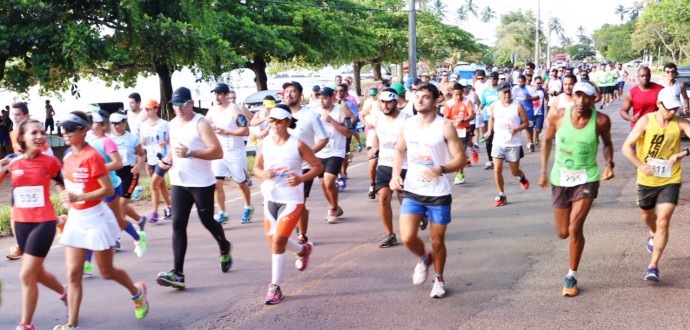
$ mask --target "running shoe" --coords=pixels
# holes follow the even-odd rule
[[[493,162],[489,161],[485,163],[484,170],[489,170],[494,168],[494,166]]]
[[[222,225],[223,225],[227,223],[229,219],[227,215],[222,211],[218,211],[220,212],[215,216],[214,217],[215,221]]]
[[[523,174],[523,176],[519,178],[519,181],[523,190],[527,190],[529,187],[529,180]]]
[[[478,154],[476,150],[473,150],[472,153],[472,160],[475,164],[479,162],[479,158]]]
[[[92,263],[88,261],[85,261],[84,264],[83,271],[83,275],[90,276],[92,276],[94,271],[94,267]]]
[[[147,288],[145,284],[141,282],[138,282],[134,285],[139,289],[139,293],[137,299],[133,299],[134,305],[135,315],[137,319],[143,319],[147,315],[149,310],[149,306],[147,298]]]
[[[66,308],[68,305],[67,297],[68,295],[67,284],[63,285],[63,294],[59,296],[59,298],[64,304]]]
[[[297,243],[300,244],[304,244],[308,242],[308,237],[304,234],[300,234],[302,233],[298,234]]]
[[[241,220],[241,224],[244,224],[251,223],[254,210],[254,206],[252,205],[251,204],[249,208],[245,207],[243,211],[243,214]]]
[[[28,325],[24,324],[25,323],[21,323],[14,329],[17,330],[35,330],[35,325],[32,323]]]
[[[660,281],[659,275],[659,271],[658,268],[654,267],[649,267],[648,269],[647,267],[645,278],[643,278],[647,281],[658,282]]]
[[[171,287],[179,289],[185,289],[185,279],[184,275],[179,275],[174,269],[167,272],[160,272],[157,277],[157,283],[162,286]]]
[[[121,250],[121,246],[120,239],[117,239],[114,246],[113,245],[113,249],[116,251],[114,252],[120,252]]]
[[[464,173],[460,172],[458,172],[454,180],[454,185],[456,185],[463,184],[465,181]]]
[[[485,143],[486,141],[485,137],[481,137],[480,139],[480,143]]]
[[[357,147],[357,151],[360,152],[362,152],[363,148],[361,143],[358,143]]]
[[[507,197],[504,195],[500,195],[496,197],[495,198],[495,207],[503,206],[503,205],[507,204]]]
[[[426,258],[426,262],[424,258],[420,258],[417,263],[414,269],[413,276],[413,285],[419,285],[425,282],[427,278],[430,265],[432,261],[431,254],[427,252],[425,256]]]
[[[539,140],[535,140],[534,144],[535,146],[539,146],[540,145],[540,141]]]
[[[370,199],[375,199],[376,194],[375,189],[375,185],[372,184],[369,188],[368,197]]]
[[[172,213],[171,206],[166,206],[164,209],[164,219],[167,220],[171,220],[172,218]]]
[[[338,177],[336,181],[337,188],[339,192],[341,192],[345,190],[346,186],[346,182],[344,177]]]
[[[339,206],[338,207],[336,211],[336,217],[341,217],[344,213],[343,209]]]
[[[564,280],[564,286],[562,290],[562,296],[574,297],[578,295],[579,291],[577,287],[577,281],[574,276],[566,276]]]
[[[653,251],[653,247],[654,243],[653,236],[647,234],[646,241],[646,246],[647,252],[652,253]]]
[[[145,232],[141,231],[138,232],[138,233],[140,237],[140,241],[134,241],[135,249],[134,247],[134,252],[139,258],[143,257],[147,250],[147,236]]]
[[[232,246],[231,243],[228,248],[228,249],[227,253],[223,254],[222,252],[220,255],[220,262],[221,272],[226,273],[231,269],[233,261],[231,254],[231,250]]]
[[[10,253],[5,257],[10,260],[19,260],[21,257],[21,250],[20,250],[18,245],[16,245],[10,248]]]
[[[158,217],[158,213],[155,211],[154,210],[151,214],[151,216],[148,221],[150,222],[148,223],[154,223],[158,222],[159,218]]]
[[[471,167],[472,165],[472,161],[471,163],[470,159],[467,159],[467,162],[466,167]]]
[[[270,305],[278,304],[284,297],[281,290],[279,286],[274,284],[269,284],[267,294],[265,298],[265,304]]]
[[[421,230],[425,230],[428,226],[429,222],[427,215],[424,215],[421,220],[419,225],[419,229]]]
[[[480,148],[478,144],[474,143],[473,146],[474,151],[477,152],[481,149]]]
[[[139,230],[143,232],[145,230],[145,226],[147,222],[147,218],[145,215],[141,215],[140,218],[140,219],[137,223]]]
[[[329,209],[327,212],[327,215],[325,220],[330,224],[336,223],[337,221],[336,210]]]
[[[68,323],[68,324],[61,325],[57,325],[52,329],[55,330],[74,330],[78,329],[78,327],[74,327],[73,325]]]
[[[530,143],[528,143],[527,146],[528,153],[529,151],[530,153],[535,151],[534,144]]]
[[[398,244],[398,242],[395,234],[390,234],[392,235],[387,235],[383,240],[379,242],[378,247],[381,248],[386,248],[391,247]]]
[[[305,254],[302,256],[297,255],[297,259],[295,262],[295,267],[300,271],[302,271],[306,269],[308,265],[309,259],[310,256],[313,250],[313,243],[309,242],[308,242],[303,245],[303,246],[305,250]]]
[[[431,298],[442,298],[444,297],[446,293],[445,286],[445,281],[439,280],[439,278],[435,278],[433,281],[432,289],[430,295]]]

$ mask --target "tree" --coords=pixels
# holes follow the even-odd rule
[[[484,23],[488,23],[494,19],[496,18],[496,12],[491,9],[492,8],[488,6],[486,7],[485,7],[481,14],[481,21]]]
[[[501,16],[499,25],[496,30],[497,39],[495,48],[498,56],[496,60],[496,64],[500,60],[506,61],[510,64],[511,54],[515,54],[520,61],[526,61],[534,58],[535,40],[536,29],[535,25],[536,19],[531,10],[524,13],[521,11],[511,11]],[[540,43],[544,50],[546,41],[544,33],[540,33]],[[507,63],[500,63],[504,65]]]
[[[552,33],[556,33],[559,39],[563,40],[564,36],[564,31],[560,21],[558,17],[551,17],[548,24],[549,28],[547,36],[547,60],[550,64],[551,58],[551,37]]]
[[[443,0],[435,0],[432,4],[432,6],[431,11],[438,17],[443,20],[446,16],[445,13],[447,9],[447,7]]]
[[[456,22],[461,23],[465,21],[469,18],[468,13],[465,7],[463,6],[461,6],[456,12]]]
[[[690,13],[690,0],[666,0],[650,3],[646,2],[642,4],[647,6],[637,24],[633,37],[633,46],[642,49],[655,49],[661,45],[669,54],[674,62],[677,62],[679,54],[682,53],[686,58],[690,57],[690,20],[688,20]]]
[[[628,8],[624,7],[624,6],[619,4],[616,8],[614,12],[617,15],[619,15],[621,23],[622,22],[624,21],[625,14],[628,13]]]
[[[479,8],[474,2],[474,0],[465,0],[465,4],[464,6],[468,13],[473,15],[475,18],[478,17],[478,12]]]
[[[640,54],[640,50],[632,47],[631,40],[631,36],[633,32],[634,21],[629,21],[625,24],[619,25],[614,25],[604,24],[601,28],[596,30],[594,34],[595,43],[599,52],[607,59],[610,60],[623,62],[637,58]]]

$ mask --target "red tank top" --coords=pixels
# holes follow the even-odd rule
[[[633,114],[641,118],[645,115],[649,113],[653,112],[657,110],[657,106],[656,104],[659,93],[664,87],[656,83],[651,83],[651,87],[648,91],[644,91],[640,90],[639,85],[633,87],[630,91],[631,98],[632,100]],[[631,122],[630,127],[634,127],[635,123]]]

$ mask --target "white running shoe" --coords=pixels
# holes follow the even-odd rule
[[[427,253],[427,257],[429,261],[428,264],[424,262],[423,258],[420,258],[417,263],[414,270],[413,277],[413,284],[415,285],[419,285],[425,282],[427,278],[429,269],[429,267],[431,264],[430,256]]]
[[[446,293],[445,286],[445,282],[443,281],[439,281],[436,277],[433,282],[432,291],[431,289],[430,297],[433,298],[442,298],[444,297]]]

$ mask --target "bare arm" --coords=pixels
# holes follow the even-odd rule
[[[457,132],[454,126],[449,122],[445,122],[443,126],[443,135],[448,147],[450,153],[452,158],[451,161],[445,164],[441,164],[446,168],[447,173],[457,172],[466,166],[467,160],[465,150],[460,142]],[[439,167],[439,176],[442,174]]]
[[[203,149],[191,150],[189,157],[207,160],[213,160],[222,158],[223,152],[218,139],[214,133],[210,124],[206,119],[200,119],[197,124],[197,129],[203,142],[206,147]],[[180,144],[178,146],[174,146],[174,151],[179,158],[187,158],[187,154],[189,150],[187,146]]]
[[[632,108],[632,98],[630,92],[628,92],[625,96],[621,106],[620,113],[620,115],[624,120],[632,122],[636,122],[640,118],[637,116],[632,116],[630,115],[630,111]]]
[[[120,156],[118,152],[116,151],[115,151],[107,155],[111,158],[111,162],[106,163],[106,169],[109,171],[116,171],[122,168],[123,164]]]
[[[400,135],[398,139],[393,157],[393,161],[392,172],[391,180],[389,184],[390,189],[396,191],[402,191],[403,187],[403,180],[401,177],[401,173],[404,157],[406,157],[406,152],[407,148],[403,133],[405,128],[405,124],[403,123],[400,129]]]
[[[597,111],[597,116],[596,121],[598,134],[602,137],[603,147],[602,149],[606,163],[604,170],[604,173],[601,178],[604,180],[608,180],[613,179],[615,175],[613,169],[613,160],[614,148],[611,137],[611,124],[610,119],[607,115]]]
[[[526,129],[527,128],[529,124],[529,120],[526,112],[523,105],[520,103],[517,104],[518,112],[522,122],[521,125],[516,128],[511,130],[511,134],[514,135],[521,131]]]
[[[639,139],[644,135],[646,131],[646,127],[648,123],[648,118],[645,116],[639,120],[622,145],[621,150],[624,156],[638,169],[645,164],[639,160],[633,148]]]
[[[298,149],[301,157],[305,161],[310,165],[311,169],[306,173],[301,176],[296,176],[292,177],[287,180],[288,184],[296,183],[294,185],[307,181],[312,180],[318,176],[319,174],[323,172],[323,166],[321,162],[315,155],[313,151],[305,144],[301,142],[298,142]]]
[[[554,138],[560,122],[564,116],[565,111],[549,111],[546,118],[546,130],[544,138],[542,141],[544,144],[541,149],[541,164],[540,177],[538,183],[543,189],[547,189],[549,186],[547,178],[547,169]]]

